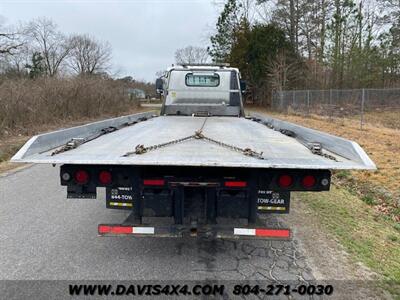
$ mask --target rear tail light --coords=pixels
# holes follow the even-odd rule
[[[289,175],[281,175],[278,180],[278,183],[280,187],[285,188],[286,188],[290,187],[293,183],[293,178]]]
[[[247,186],[247,182],[243,181],[226,181],[225,184],[226,187],[242,187],[242,188]]]
[[[165,180],[161,179],[145,179],[144,181],[143,179],[143,184],[147,186],[161,186],[165,185]]]
[[[302,183],[303,187],[308,188],[310,188],[314,186],[316,182],[316,178],[315,177],[311,175],[309,175],[305,176],[302,180]]]
[[[86,184],[89,180],[89,175],[87,171],[83,170],[77,170],[74,175],[75,181],[79,184]]]
[[[107,185],[111,183],[112,181],[112,176],[111,172],[107,171],[106,172],[105,170],[100,172],[98,178],[100,183],[104,185]]]

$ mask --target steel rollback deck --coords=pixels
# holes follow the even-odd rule
[[[356,142],[269,117],[254,115],[247,118],[227,116],[155,116],[154,111],[126,116],[34,136],[15,154],[11,161],[18,162],[64,164],[140,165],[190,166],[268,168],[313,169],[376,169],[375,165],[361,147]],[[169,147],[160,147],[156,150],[137,152],[138,144],[144,148],[167,143]],[[247,152],[255,155],[243,155]],[[201,134],[196,135],[201,127]]]

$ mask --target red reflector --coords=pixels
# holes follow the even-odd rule
[[[316,181],[315,177],[311,175],[308,175],[304,177],[302,181],[302,185],[306,188],[310,188],[314,186],[316,182]]]
[[[143,180],[143,184],[145,185],[154,186],[161,186],[165,184],[165,180],[161,179],[146,179],[148,180]]]
[[[111,231],[111,227],[110,226],[106,226],[102,225],[100,226],[98,226],[98,232],[101,233],[109,233]]]
[[[101,171],[98,178],[100,183],[106,185],[110,184],[112,181],[112,174],[108,171]]]
[[[122,226],[111,226],[101,225],[98,227],[98,231],[101,235],[101,233],[105,233],[122,234],[128,234],[132,233],[132,227]]]
[[[225,184],[226,187],[245,187],[247,186],[247,182],[243,181],[226,181]]]
[[[292,185],[293,181],[293,178],[291,176],[287,175],[281,175],[278,182],[280,186],[286,188]]]
[[[87,171],[83,170],[79,170],[75,173],[74,177],[77,183],[80,184],[86,184],[89,180],[89,175]]]
[[[290,236],[290,230],[286,229],[256,229],[256,236],[271,237],[278,237],[289,238]]]

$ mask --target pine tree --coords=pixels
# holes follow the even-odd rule
[[[25,68],[30,69],[29,74],[30,78],[36,78],[41,76],[45,74],[44,58],[41,54],[40,52],[34,52],[31,59],[31,64],[27,64]]]
[[[214,62],[226,62],[228,59],[234,40],[234,33],[238,24],[237,23],[237,15],[236,15],[238,8],[236,0],[228,0],[224,7],[222,12],[218,19],[216,26],[216,34],[210,37],[211,44],[211,48],[209,49],[209,53],[212,58]]]

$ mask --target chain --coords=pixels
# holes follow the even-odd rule
[[[128,152],[122,156],[126,157],[129,156],[133,154],[143,154],[153,150],[160,149],[160,148],[175,144],[181,143],[182,142],[193,138],[194,136],[193,134],[192,136],[188,136],[183,138],[174,140],[164,143],[154,145],[147,147],[141,144],[139,144],[135,147],[135,151],[129,152]]]
[[[52,152],[51,155],[53,156],[57,154],[65,152],[76,148],[83,144],[93,140],[101,136],[115,131],[119,129],[118,128],[113,126],[109,126],[111,127],[104,128],[99,131],[99,132],[94,134],[94,135],[84,138],[73,138],[60,148]]]
[[[202,132],[208,118],[205,119],[200,129],[198,130],[192,135],[182,138],[163,143],[150,146],[146,147],[142,144],[138,144],[135,148],[135,151],[128,152],[122,156],[126,157],[133,154],[140,155],[148,152],[154,150],[171,145],[176,144],[192,139],[205,140],[216,144],[220,146],[243,154],[244,155],[254,157],[260,159],[264,159],[263,152],[260,153],[252,150],[251,148],[242,148],[232,145],[210,138],[206,136]]]
[[[323,152],[323,148],[321,144],[319,143],[317,143],[313,142],[315,143],[310,143],[307,145],[306,145],[310,150],[313,154],[321,156],[327,158],[331,160],[338,161],[335,157],[329,154]]]
[[[277,130],[281,133],[287,136],[294,138],[310,150],[313,154],[321,156],[334,161],[338,162],[338,159],[334,156],[323,152],[323,148],[321,143],[314,142],[310,143],[305,142],[298,138],[297,137],[296,133],[290,130],[286,129],[276,129],[270,122],[262,121],[262,119],[253,117],[249,117],[249,119],[255,122],[260,123],[266,126],[271,129],[276,130]]]
[[[140,122],[145,121],[151,118],[156,117],[154,115],[150,117],[141,117],[136,120],[130,122],[126,122],[118,126],[110,126],[102,129],[98,132],[84,138],[73,138],[60,148],[55,150],[51,153],[51,157],[52,156],[71,150],[75,149],[83,144],[84,144],[98,138],[99,137],[113,132],[123,128],[126,127],[134,125]]]
[[[241,148],[233,145],[227,144],[223,142],[212,139],[203,135],[203,137],[202,138],[206,140],[216,144],[220,146],[243,154],[247,156],[255,157],[259,159],[264,159],[263,154],[263,152],[258,152],[254,151],[250,148]]]

